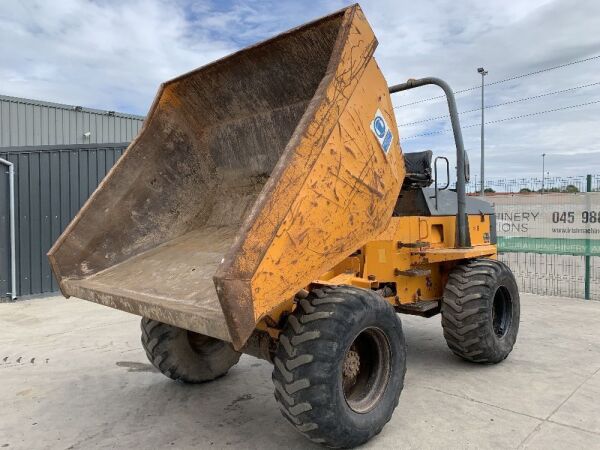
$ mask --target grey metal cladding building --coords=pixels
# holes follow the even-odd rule
[[[140,116],[80,107],[26,99],[0,95],[0,147],[12,147],[50,145],[96,144],[103,143],[130,142],[138,133],[143,123],[144,117]]]
[[[4,161],[0,166],[0,298],[30,295],[57,291],[57,285],[52,275],[45,255],[52,244],[140,130],[145,119],[140,116],[5,96],[0,96],[0,158]],[[13,167],[14,191],[12,196],[9,170]],[[14,229],[14,240],[10,234]],[[11,197],[14,201],[11,209]]]

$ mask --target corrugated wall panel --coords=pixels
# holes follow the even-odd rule
[[[50,181],[51,175],[50,153],[40,153],[40,220],[40,244],[41,248],[48,248],[52,245],[51,236],[51,185]],[[52,284],[50,267],[46,264],[43,264],[43,258],[40,264],[40,280],[42,292],[50,292]]]
[[[127,143],[119,144],[83,145],[33,147],[13,147],[0,149],[0,157],[15,163],[16,205],[16,222],[17,240],[16,247],[18,296],[55,292],[59,288],[51,273],[46,254],[50,247],[127,147]],[[7,170],[2,166],[0,170],[0,297],[4,297],[11,289],[10,282],[9,197]]]
[[[144,118],[140,116],[84,108],[5,96],[0,95],[0,148],[43,145],[63,145],[129,142],[135,137],[141,128]],[[87,132],[91,133],[88,139],[83,134]]]
[[[5,147],[10,145],[9,136],[9,127],[10,125],[9,120],[10,116],[9,111],[9,103],[5,102],[0,102],[0,147]]]
[[[29,214],[30,252],[30,280],[32,292],[42,292],[41,287],[41,264],[42,256],[40,212],[41,208],[40,195],[40,175],[41,157],[40,153],[31,153],[29,159]]]
[[[49,135],[49,108],[41,108],[40,121],[41,119],[41,132],[40,145],[48,145]]]
[[[60,152],[51,152],[49,155],[50,159],[49,168],[50,181],[50,186],[49,190],[50,194],[49,208],[50,222],[50,243],[49,247],[55,242],[64,228],[61,224],[61,203],[62,195],[60,187],[61,170],[60,161]],[[50,291],[54,291],[58,290],[58,285],[55,279],[51,276],[51,284]]]
[[[25,104],[19,103],[17,106],[17,111],[16,115],[17,115],[15,124],[16,130],[16,134],[17,142],[13,145],[27,145],[27,136],[25,124],[26,124],[26,115],[27,109]]]

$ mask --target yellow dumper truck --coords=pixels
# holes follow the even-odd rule
[[[454,97],[448,85],[438,78],[424,78],[389,87],[374,58],[377,41],[358,4],[255,45],[162,84],[141,131],[51,249],[48,256],[63,293],[142,316],[142,343],[152,364],[171,379],[192,383],[205,382],[224,375],[245,353],[273,362],[274,395],[284,417],[309,440],[333,447],[351,447],[369,440],[389,421],[404,385],[406,348],[398,312],[429,317],[441,312],[443,333],[452,352],[469,361],[496,364],[507,357],[515,342],[519,324],[519,294],[511,270],[497,259],[494,211],[487,202],[465,196],[467,164]],[[438,157],[433,164],[431,152],[403,154],[390,94],[428,84],[438,85],[446,92],[456,144],[456,191],[438,182],[438,165],[449,174],[448,159]]]

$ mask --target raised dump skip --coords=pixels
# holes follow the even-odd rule
[[[53,247],[48,255],[64,294],[79,297],[233,342],[239,349],[263,316],[382,229],[387,223],[404,174],[397,133],[386,153],[369,127],[378,109],[385,116],[390,129],[396,131],[386,84],[371,56],[377,43],[359,7],[352,7],[237,53],[163,84],[140,134]]]

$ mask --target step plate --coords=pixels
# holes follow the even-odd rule
[[[439,313],[441,308],[441,301],[437,300],[431,301],[420,301],[413,303],[404,304],[400,304],[395,306],[396,311],[401,313],[421,316],[424,317],[431,317]]]

